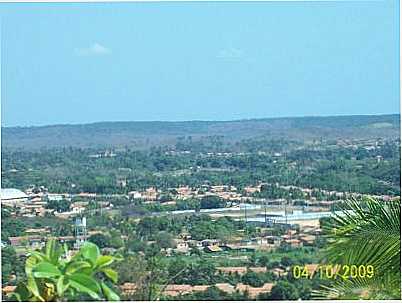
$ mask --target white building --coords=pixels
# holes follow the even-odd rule
[[[23,192],[20,190],[12,188],[2,188],[1,191],[1,203],[7,206],[13,207],[17,205],[20,205],[25,203],[28,202],[28,195]]]

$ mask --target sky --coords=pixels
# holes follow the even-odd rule
[[[155,121],[224,120],[277,117],[399,113],[399,1],[393,0],[374,1],[280,2],[248,2],[198,3],[194,2],[150,3],[85,3],[0,4],[1,32],[1,126],[34,126],[56,124],[77,124],[104,121]]]

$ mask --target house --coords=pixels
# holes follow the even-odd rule
[[[166,286],[167,287],[163,290],[162,294],[166,296],[177,296],[191,293],[192,291],[192,286],[190,285],[184,285],[170,284]]]
[[[210,246],[217,245],[219,244],[219,240],[217,239],[205,239],[201,241],[201,245],[204,247]]]
[[[120,286],[121,291],[123,295],[131,295],[135,293],[137,289],[137,285],[135,283],[131,283],[127,282]]]
[[[19,237],[9,237],[9,239],[11,246],[15,246],[14,247],[18,246],[22,246],[22,244],[26,239],[27,238],[23,237],[17,236]]]
[[[142,198],[142,194],[140,192],[136,191],[130,191],[128,194],[131,199],[140,199]]]
[[[242,293],[246,293],[248,294],[250,298],[255,299],[261,294],[264,293],[269,293],[274,285],[273,283],[266,283],[261,287],[253,287],[242,283],[238,283],[236,286],[236,291],[238,291]]]
[[[70,212],[76,214],[83,213],[81,212],[85,211],[89,204],[89,202],[79,201],[80,202],[75,202],[70,205]],[[91,211],[96,211],[93,209],[91,209]]]
[[[191,191],[191,190],[189,186],[184,186],[186,187],[181,187],[175,188],[176,192],[181,195],[188,195]]]
[[[285,246],[286,245],[287,245],[293,248],[298,248],[303,246],[302,242],[300,240],[296,239],[288,239],[283,242]]]
[[[267,244],[275,245],[279,246],[281,241],[280,237],[274,236],[268,236],[264,239],[266,239]]]
[[[220,272],[227,274],[234,274],[245,275],[243,274],[247,273],[247,267],[217,267],[216,269]]]
[[[207,290],[210,286],[211,285],[195,285],[192,287],[192,291],[195,292],[202,292]]]
[[[213,193],[223,192],[228,190],[228,186],[224,185],[221,185],[217,186],[211,186],[210,191]]]
[[[35,203],[42,202],[42,198],[37,196],[33,196],[35,197],[31,197],[30,201],[31,203]]]
[[[153,187],[149,187],[151,188],[148,188],[141,194],[143,199],[151,201],[153,201],[157,200],[158,196],[158,191]]]
[[[213,253],[217,252],[221,252],[222,250],[219,246],[215,245],[212,245],[204,247],[204,251],[207,252]]]
[[[47,201],[59,201],[63,200],[64,196],[63,198],[63,195],[54,193],[48,193],[47,196]]]
[[[299,239],[300,239],[300,240],[304,247],[305,246],[313,246],[315,242],[316,238],[314,235],[301,235]]]
[[[215,283],[215,287],[216,287],[220,290],[229,294],[233,293],[234,291],[235,293],[235,287],[228,283],[217,283],[216,285]]]
[[[249,194],[253,194],[261,191],[261,187],[259,186],[254,186],[256,187],[250,186],[248,186],[244,188],[245,193]]]
[[[32,234],[30,235],[37,234],[46,234],[50,232],[50,231],[49,227],[44,227],[46,228],[30,228],[25,230],[26,235],[27,234]]]
[[[180,239],[175,239],[176,245],[176,247],[174,251],[177,252],[181,253],[185,253],[189,252],[189,246],[188,242],[184,241]]]
[[[257,273],[263,273],[267,272],[267,271],[266,267],[248,267],[250,268],[244,267],[217,267],[216,269],[220,272],[227,274],[236,274],[243,275],[247,273],[247,271],[251,271]]]
[[[45,210],[44,205],[43,207],[42,203],[36,203],[34,204],[28,204],[24,206],[24,215],[31,214],[35,216],[44,216]]]
[[[265,273],[267,272],[267,268],[265,267],[249,267],[249,269],[251,272],[258,273]]]
[[[297,234],[297,230],[291,229],[289,229],[287,233],[288,235],[293,236]]]
[[[9,237],[9,239],[11,246],[18,247],[25,246],[29,246],[34,249],[36,248],[40,248],[44,246],[46,237],[43,237],[39,235],[31,235],[29,236],[13,237]]]

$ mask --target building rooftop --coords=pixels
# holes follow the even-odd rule
[[[3,200],[20,199],[24,198],[28,198],[28,195],[27,195],[23,192],[20,190],[13,188],[2,188],[1,191],[1,199]]]

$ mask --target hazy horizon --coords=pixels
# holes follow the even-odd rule
[[[199,122],[231,122],[246,121],[263,120],[286,119],[309,118],[332,118],[351,117],[374,116],[393,116],[395,115],[400,116],[400,113],[380,113],[376,114],[356,114],[334,115],[317,115],[295,116],[266,117],[256,118],[246,118],[227,120],[214,120],[210,119],[198,120],[108,120],[102,121],[102,120],[90,122],[74,123],[57,123],[53,124],[31,125],[18,125],[8,126],[2,125],[1,128],[29,128],[59,126],[71,126],[86,125],[108,123],[167,123],[176,123]]]
[[[375,115],[379,113],[399,113],[399,3],[391,0],[380,1],[336,2],[299,2],[145,3],[34,3],[2,4],[0,14],[2,21],[2,86],[1,127],[96,123],[100,121],[227,121],[249,119],[312,116]]]

